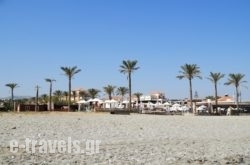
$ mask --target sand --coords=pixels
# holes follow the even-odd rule
[[[105,113],[89,113],[77,112],[73,113],[63,112],[51,113],[0,113],[0,164],[122,164],[205,164],[250,164],[250,116],[216,116],[212,117],[204,116],[174,116],[152,115],[139,114],[123,115],[113,115]],[[74,140],[84,141],[84,139],[95,140],[101,140],[99,152],[91,155],[84,153],[41,153],[37,152],[33,153],[27,153],[25,149],[21,149],[16,153],[10,153],[10,140],[16,140],[20,143],[24,143],[26,138],[33,140],[67,140],[69,136]],[[82,148],[87,147],[81,144]],[[37,150],[40,145],[36,145]]]

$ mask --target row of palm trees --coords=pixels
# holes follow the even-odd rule
[[[184,78],[188,79],[189,83],[189,90],[191,106],[192,104],[193,105],[192,83],[192,79],[197,78],[201,79],[203,78],[199,75],[201,74],[200,67],[195,64],[183,64],[185,65],[181,66],[180,75],[177,76],[178,79],[182,79]],[[231,73],[228,75],[228,79],[227,82],[224,83],[224,85],[233,85],[235,86],[236,94],[236,107],[238,111],[239,109],[239,88],[242,83],[246,83],[248,81],[243,80],[245,76],[244,74],[238,73]],[[218,99],[217,88],[218,81],[225,77],[225,74],[218,72],[210,72],[210,74],[208,78],[214,85],[215,96],[216,112],[218,112],[217,106],[218,104],[217,97]],[[194,112],[193,110],[193,106],[192,106],[191,107],[191,111]]]
[[[137,61],[135,60],[123,60],[122,63],[122,65],[120,65],[120,72],[124,74],[127,74],[129,83],[128,87],[129,93],[129,110],[131,110],[131,97],[132,93],[131,88],[131,76],[132,72],[140,68],[135,65],[137,65]],[[75,75],[81,71],[81,69],[78,69],[77,66],[72,66],[74,67],[61,67],[61,69],[64,73],[65,75],[68,79],[68,100],[67,98],[68,104],[68,111],[72,110],[71,109],[70,104],[71,106],[71,91],[72,93],[71,87],[71,83],[72,79],[74,76]],[[49,110],[51,110],[52,100],[52,85],[54,81],[57,81],[55,79],[47,78],[44,80],[49,83],[50,87],[49,94]],[[13,95],[14,88],[15,88],[19,85],[16,83],[8,83],[10,84],[6,84],[6,86],[11,88],[11,101],[12,107],[13,109],[14,101],[14,93]],[[110,86],[112,85],[105,87],[104,90],[108,93],[112,93],[114,89],[114,86]],[[122,96],[124,96],[126,92],[126,87],[121,87],[120,92]],[[90,88],[89,93],[98,93],[98,90],[92,89],[91,90]],[[111,99],[111,94],[109,94],[109,98]]]
[[[71,81],[73,76],[81,71],[81,69],[78,69],[77,66],[73,66],[75,67],[61,67],[61,70],[63,70],[65,75],[68,77],[68,92],[69,96],[68,103],[68,109],[70,112],[71,96]],[[48,78],[47,78],[44,80],[50,84],[49,99],[49,110],[51,110],[52,100],[52,83],[57,80],[49,78]],[[9,83],[7,84],[6,85],[6,86],[11,88],[11,108],[13,108],[14,102],[14,93],[13,95],[14,88],[15,88],[19,85],[16,83]]]
[[[121,96],[124,96],[128,91],[129,95],[129,111],[131,111],[132,86],[132,73],[140,68],[137,65],[137,60],[123,60],[121,65],[119,71],[124,74],[127,75],[128,83],[128,88],[124,87],[119,87],[118,90]],[[181,70],[178,72],[180,73],[177,77],[178,79],[182,79],[184,78],[188,79],[189,83],[189,89],[190,101],[191,105],[193,105],[193,101],[192,82],[193,79],[196,78],[202,79],[201,74],[200,67],[195,64],[185,64],[181,66]],[[67,98],[68,106],[68,111],[70,111],[71,99],[72,92],[71,89],[71,83],[72,79],[75,75],[81,71],[81,69],[78,69],[76,65],[72,67],[61,67],[61,69],[64,73],[65,75],[68,79],[68,100]],[[239,87],[241,84],[246,82],[246,81],[242,79],[246,76],[244,74],[236,73],[235,74],[231,73],[230,75],[229,73],[228,81],[224,84],[227,85],[234,85],[236,89],[236,100],[237,110],[239,107]],[[215,96],[215,100],[216,108],[218,103],[217,100],[218,96],[217,91],[217,87],[218,81],[222,79],[222,78],[226,75],[219,72],[210,72],[210,74],[208,78],[207,79],[211,81],[214,85]],[[48,82],[50,86],[49,91],[49,110],[51,110],[52,96],[52,84],[57,80],[49,78],[46,78],[45,81]],[[114,92],[115,86],[109,85],[105,87],[104,86],[104,90],[108,95],[109,99],[112,99],[112,93]],[[18,83],[8,83],[10,84],[6,84],[6,86],[11,88],[11,100],[13,106],[13,99],[14,97],[13,92],[14,88],[18,87]],[[100,92],[99,90],[92,88],[88,90],[88,94],[95,95]],[[139,99],[142,94],[142,93],[138,92],[133,94]],[[191,107],[191,111],[194,112],[193,110],[193,106],[192,106]]]
[[[76,91],[72,91],[72,94],[74,102],[76,101],[76,98],[77,96],[82,98],[86,100],[90,98],[93,99],[97,97],[101,91],[99,89],[91,88],[86,90],[80,90],[77,95],[77,93]],[[114,95],[116,91],[116,96],[117,95],[120,95],[122,100],[124,99],[124,97],[128,92],[129,91],[127,87],[117,87],[112,85],[108,85],[104,87],[103,86],[104,91],[108,96],[109,99],[112,99],[112,95]],[[65,97],[67,102],[68,102],[68,91],[55,90],[53,93],[54,98],[54,102],[61,102],[65,100]],[[41,95],[42,100],[46,100],[47,100],[48,96],[46,94],[42,94],[44,95]],[[45,102],[47,101],[43,101]]]
[[[122,63],[122,65],[120,65],[120,72],[128,75],[129,87],[129,111],[131,111],[131,98],[132,94],[131,87],[132,86],[131,79],[131,74],[136,70],[140,68],[136,66],[137,64],[137,60],[123,60]],[[61,70],[63,70],[65,75],[68,77],[68,92],[69,96],[68,103],[68,111],[72,110],[71,109],[70,107],[71,103],[71,81],[74,75],[80,72],[81,70],[82,69],[78,69],[77,66],[73,66],[75,67],[61,67]],[[112,86],[108,86],[103,90],[106,90],[106,92],[111,93],[113,92],[114,87]],[[110,100],[111,98],[111,94],[109,96]],[[51,104],[51,102],[50,102],[50,106]],[[49,95],[51,96],[51,94]],[[51,98],[50,99],[50,100],[51,101]]]

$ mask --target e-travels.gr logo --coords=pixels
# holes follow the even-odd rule
[[[57,153],[55,152],[62,153],[70,153],[81,154],[85,153],[87,155],[99,154],[99,148],[101,141],[102,140],[89,140],[83,139],[82,141],[78,140],[72,140],[70,136],[66,141],[64,140],[44,140],[46,139],[38,140],[34,140],[27,138],[25,139],[25,143],[23,144],[18,144],[20,143],[16,140],[11,140],[9,144],[10,144],[10,152],[15,153],[17,153],[19,149],[25,149],[27,153],[34,153],[38,152],[43,154],[50,153]],[[84,150],[82,146],[86,146],[84,148]]]

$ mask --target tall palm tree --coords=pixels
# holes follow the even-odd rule
[[[227,85],[234,85],[236,89],[236,102],[237,110],[239,110],[239,86],[243,83],[244,83],[248,82],[242,79],[246,76],[243,74],[238,73],[234,74],[230,73],[229,76],[228,81],[224,84]]]
[[[80,72],[81,70],[82,69],[78,69],[77,66],[73,66],[75,67],[61,67],[61,70],[63,70],[65,75],[68,77],[68,92],[69,96],[68,103],[68,111],[70,111],[71,107],[70,109],[71,101],[71,81],[74,75]]]
[[[132,88],[131,79],[131,75],[134,71],[139,69],[140,68],[136,66],[137,64],[137,60],[123,60],[122,63],[122,65],[120,65],[120,72],[124,74],[127,74],[128,75],[127,79],[128,77],[129,85],[129,111],[131,111],[131,102]]]
[[[118,87],[117,89],[117,93],[116,91],[117,95],[121,95],[122,97],[122,102],[124,98],[124,97],[129,91],[130,90],[126,87]]]
[[[219,72],[218,73],[210,72],[210,74],[208,78],[208,80],[210,80],[214,85],[215,99],[216,113],[218,113],[218,100],[217,87],[218,81],[224,77],[226,75]]]
[[[39,109],[39,92],[40,86],[36,85],[35,87],[36,91],[36,100],[35,111],[38,111]]]
[[[184,78],[188,79],[189,83],[189,87],[190,99],[191,107],[191,111],[195,113],[193,109],[193,102],[192,85],[192,79],[196,77],[202,79],[202,77],[200,75],[201,71],[200,73],[200,67],[199,67],[195,64],[183,64],[185,65],[181,66],[181,70],[179,71],[180,75],[177,76],[178,79],[182,79]]]
[[[50,84],[49,91],[49,111],[53,110],[52,109],[52,85],[53,81],[57,81],[56,80],[48,78],[47,78],[44,80]]]
[[[12,107],[14,111],[15,110],[14,107],[14,89],[19,86],[18,85],[17,83],[9,83],[4,86],[6,86],[10,88],[11,90],[11,109]]]
[[[110,101],[112,98],[112,94],[113,94],[116,87],[117,86],[108,85],[104,87],[103,87],[105,94],[106,92]]]
[[[90,88],[89,90],[88,88],[88,93],[91,98],[93,99],[97,97],[100,91],[100,90],[92,88]]]

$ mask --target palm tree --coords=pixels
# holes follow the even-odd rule
[[[237,110],[239,110],[239,87],[242,83],[246,83],[248,81],[244,81],[243,78],[246,76],[243,74],[238,73],[236,74],[231,74],[233,73],[229,74],[229,76],[228,81],[224,84],[227,85],[234,85],[236,89],[236,102]]]
[[[68,102],[68,98],[69,94],[68,96],[68,91],[63,91],[62,94],[65,98],[65,101]]]
[[[83,99],[86,100],[89,96],[88,92],[84,90],[82,90],[79,92],[79,96]]]
[[[88,93],[91,99],[92,98],[93,99],[97,97],[100,91],[100,90],[92,88],[90,88],[89,90],[88,88]]]
[[[134,71],[139,69],[140,68],[136,66],[137,64],[137,60],[123,60],[122,63],[122,65],[120,65],[120,72],[124,74],[127,74],[128,75],[129,87],[129,111],[131,111],[131,102],[132,88],[131,79],[131,75]]]
[[[72,92],[74,102],[75,102],[77,93],[74,89]]]
[[[193,104],[192,83],[192,79],[196,77],[200,78],[201,79],[203,78],[200,75],[201,71],[200,73],[200,68],[195,64],[186,64],[182,66],[181,67],[181,71],[179,71],[180,73],[181,74],[177,76],[178,79],[182,79],[184,78],[188,79],[189,83],[190,99],[191,107],[191,111],[194,112],[193,109]]]
[[[90,88],[89,90],[88,88],[88,93],[91,99],[95,99],[98,95],[100,91],[100,90],[92,88]],[[92,108],[95,112],[95,108],[97,107],[97,102],[91,102],[90,106],[91,104],[91,110]]]
[[[137,92],[133,94],[136,96],[138,102],[140,102],[140,98],[143,94],[139,92]]]
[[[69,96],[68,103],[68,111],[70,111],[71,99],[71,81],[74,75],[80,72],[81,70],[82,69],[78,69],[77,66],[73,66],[75,67],[61,67],[61,70],[63,70],[65,75],[68,77],[68,92]]]
[[[206,96],[205,99],[208,100],[206,99],[215,100],[215,97],[213,96]],[[218,95],[217,98],[218,99],[219,99]]]
[[[47,78],[44,80],[50,84],[49,93],[49,111],[51,111],[52,107],[52,85],[53,81],[57,81],[56,80],[48,78]]]
[[[139,109],[139,106],[140,98],[143,94],[139,92],[137,92],[133,94],[135,95],[137,99],[137,104]]]
[[[218,113],[218,100],[217,87],[218,81],[224,77],[225,75],[219,72],[217,73],[210,72],[210,74],[208,78],[208,80],[210,80],[214,85],[215,95],[215,99],[216,113]]]
[[[39,109],[39,92],[40,86],[36,85],[35,87],[36,91],[36,100],[35,111],[38,111]]]
[[[103,88],[105,93],[109,94],[108,95],[109,100],[113,99],[112,98],[112,94],[113,94],[116,87],[116,86],[109,85],[104,87]]]
[[[46,104],[48,101],[48,95],[46,94],[42,94],[40,97],[41,102],[44,104]]]
[[[54,94],[54,101],[57,102],[61,102],[61,98],[63,94],[63,91],[59,90],[55,90],[57,91],[54,91],[53,96]]]
[[[9,83],[4,86],[6,86],[10,88],[11,90],[11,109],[12,107],[14,111],[15,110],[14,107],[14,89],[19,86],[18,85],[17,83]]]
[[[129,89],[126,87],[121,87],[117,88],[117,93],[116,91],[117,95],[121,95],[122,97],[122,102],[123,100],[125,95],[128,93]]]

